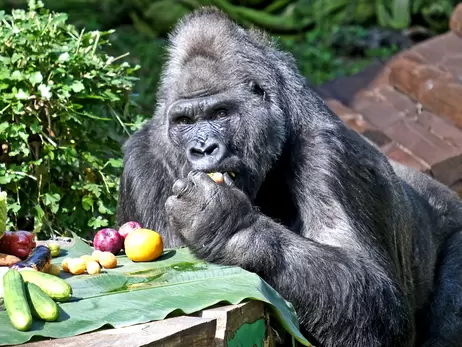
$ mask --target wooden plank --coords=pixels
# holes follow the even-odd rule
[[[269,325],[269,316],[265,308],[265,304],[260,301],[249,301],[234,305],[229,305],[216,307],[204,310],[198,313],[199,317],[211,319],[216,319],[217,324],[214,347],[228,347],[228,342],[244,324],[252,324],[263,319],[266,325],[266,337],[264,341],[260,341],[261,345],[270,346],[274,346],[274,338],[272,335],[272,331]]]
[[[157,346],[168,347],[208,347],[213,345],[214,341],[217,323],[215,319],[185,316],[180,316],[163,320],[116,329],[107,329],[66,338],[41,341],[20,345],[24,347],[113,347],[117,346],[130,347],[153,347]]]

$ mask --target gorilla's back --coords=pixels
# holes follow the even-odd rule
[[[412,270],[415,304],[417,311],[424,308],[428,295],[432,292],[435,281],[434,272],[428,269],[435,269],[438,260],[444,247],[445,242],[457,231],[462,231],[462,204],[456,193],[447,187],[426,174],[404,165],[390,160],[391,165],[397,175],[401,180],[402,187],[410,203],[408,207],[411,211],[406,215],[411,216],[407,230],[400,232],[407,232],[412,238]]]

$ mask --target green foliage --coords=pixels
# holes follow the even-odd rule
[[[279,40],[281,48],[292,52],[297,62],[301,73],[308,78],[313,85],[319,85],[338,77],[351,75],[357,73],[371,63],[372,59],[385,59],[398,51],[398,47],[393,46],[372,48],[368,46],[368,31],[358,26],[333,26],[322,30],[314,30],[293,38],[287,38]],[[355,55],[353,52],[346,52],[347,47],[354,47],[358,50],[361,46],[361,52]],[[342,50],[335,50],[338,40],[346,47],[342,47]]]
[[[43,8],[41,1],[29,0],[29,10],[13,10],[10,15],[0,11],[0,142],[2,150],[0,157],[0,185],[8,194],[9,228],[25,228],[33,226],[35,232],[60,233],[72,230],[83,236],[91,228],[99,228],[113,223],[117,195],[118,179],[122,165],[120,147],[121,141],[140,124],[130,124],[130,94],[135,78],[131,76],[138,67],[132,67],[126,62],[118,64],[117,59],[100,50],[108,44],[107,38],[113,31],[78,31],[74,26],[67,24],[67,14],[53,13]]]

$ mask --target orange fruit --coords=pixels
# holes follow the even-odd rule
[[[159,233],[149,229],[144,228],[136,229],[129,233],[124,242],[124,249],[126,254],[128,258],[135,262],[146,262],[154,260],[162,254],[163,250],[163,242],[162,238]]]

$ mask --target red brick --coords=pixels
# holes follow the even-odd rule
[[[389,159],[396,161],[402,164],[420,171],[424,172],[430,169],[429,166],[420,159],[416,157],[407,151],[401,146],[395,142],[393,142],[381,148]]]
[[[421,159],[433,169],[433,165],[450,158],[458,157],[462,155],[462,151],[460,148],[452,146],[435,135],[429,132],[420,124],[406,120],[397,123],[384,130],[384,133],[392,139],[406,148],[416,157]]]
[[[404,113],[400,112],[391,105],[387,103],[383,95],[382,96],[375,88],[374,90],[361,92],[353,101],[352,106],[355,111],[360,112],[369,123],[376,128],[382,131],[386,128],[398,122],[404,118]]]

